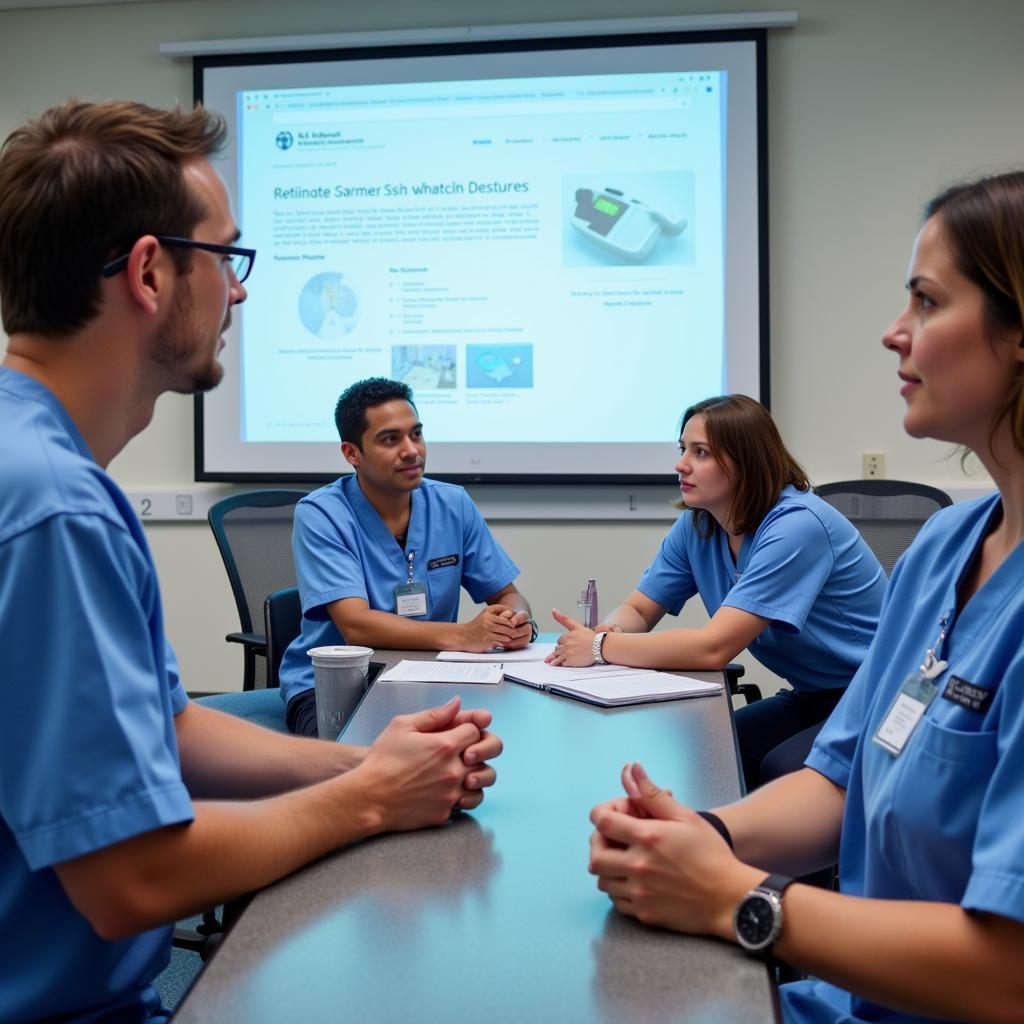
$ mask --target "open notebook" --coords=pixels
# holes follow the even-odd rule
[[[584,668],[568,668],[532,662],[504,666],[505,679],[604,707],[610,707],[713,695],[722,691],[723,683],[703,681],[684,676],[650,670],[631,669],[613,665],[595,666]]]

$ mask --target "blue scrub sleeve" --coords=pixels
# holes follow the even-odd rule
[[[0,550],[0,605],[6,609],[0,628],[0,639],[10,671],[8,679],[34,680],[33,686],[4,688],[4,713],[0,718],[0,810],[32,870],[43,868],[162,826],[192,820],[192,805],[180,774],[156,580],[147,556],[124,526],[97,515],[53,516]]]
[[[170,642],[165,640],[165,662],[172,709],[175,716],[181,713],[188,703],[189,699],[180,679],[180,667]]]
[[[637,586],[639,591],[673,615],[678,615],[685,603],[698,592],[687,549],[688,543],[712,543],[694,535],[691,515],[686,511],[676,522],[663,540],[653,562],[643,574]]]
[[[300,501],[295,508],[292,545],[303,613],[310,619],[322,621],[328,619],[324,606],[340,599],[354,597],[369,601],[363,567],[356,553],[345,540],[345,529],[313,502]]]
[[[812,512],[801,506],[775,507],[755,533],[746,565],[740,578],[722,603],[782,624],[797,633],[801,630],[822,589],[832,574],[836,558],[825,526]]]
[[[463,551],[462,584],[475,602],[479,604],[513,582],[519,576],[519,570],[494,538],[477,507],[467,493],[462,491],[461,515],[463,531]]]

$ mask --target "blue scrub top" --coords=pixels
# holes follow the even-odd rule
[[[112,1018],[142,1020],[160,1004],[150,982],[169,960],[171,928],[166,926],[122,941],[103,941],[70,902],[53,866],[153,829],[193,819],[192,805],[180,773],[173,717],[188,702],[164,638],[157,576],[140,525],[123,493],[94,461],[79,431],[49,389],[16,371],[0,368],[0,581],[0,649],[4,650],[0,693],[0,932],[5,937],[0,966],[0,1019],[6,1024],[54,1017],[77,1022]]]
[[[293,549],[303,612],[301,635],[286,650],[279,673],[283,701],[313,686],[313,669],[306,651],[317,646],[346,643],[324,607],[340,599],[354,597],[365,599],[373,610],[395,612],[395,586],[407,583],[408,553],[413,552],[413,581],[427,587],[427,614],[415,617],[422,621],[456,622],[462,586],[479,604],[514,581],[520,571],[495,540],[473,502],[462,487],[426,479],[411,493],[412,507],[404,551],[360,489],[356,474],[341,478],[303,498],[296,507],[293,534]]]
[[[1024,545],[1019,545],[957,615],[956,594],[990,525],[1001,511],[999,494],[954,506],[933,515],[894,570],[876,639],[856,677],[818,737],[807,764],[847,790],[840,851],[841,891],[873,898],[947,902],[1024,921],[1024,686]],[[935,652],[948,666],[935,680],[939,690],[899,756],[894,756],[871,740],[903,683],[935,645],[944,619],[947,636]],[[847,1021],[916,1022],[923,1018],[881,1007],[818,980],[783,988],[784,1020],[800,1024]]]
[[[749,647],[750,653],[769,670],[787,680],[797,691],[820,691],[846,687],[863,659],[874,634],[886,583],[881,565],[855,527],[834,508],[813,494],[788,486],[753,534],[745,536],[734,564],[725,531],[719,528],[706,540],[694,528],[691,512],[683,512],[666,537],[655,559],[638,583],[638,590],[676,616],[687,600],[697,593],[711,617],[724,604],[773,620]]]

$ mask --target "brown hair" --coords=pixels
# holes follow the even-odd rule
[[[775,423],[763,405],[747,396],[736,394],[708,398],[688,408],[681,419],[680,433],[693,416],[703,415],[707,442],[712,455],[734,483],[734,495],[729,514],[733,530],[740,534],[753,533],[778,500],[785,485],[792,485],[801,491],[809,491],[810,485],[804,471],[785,447]],[[698,534],[707,540],[713,535],[718,524],[708,510],[693,508],[691,512]],[[726,468],[726,458],[735,466],[736,480]],[[681,509],[689,508],[683,500],[676,504]]]
[[[1015,330],[1024,332],[1024,172],[1010,172],[955,186],[944,191],[929,202],[925,211],[928,218],[939,216],[945,237],[950,245],[958,271],[984,293],[986,318],[993,331]],[[1002,407],[993,418],[989,439],[991,443],[1001,422],[1009,416],[1015,448],[1024,455],[1024,368],[1019,367]]]
[[[226,140],[224,119],[198,107],[190,112],[161,110],[128,101],[89,103],[73,99],[49,109],[11,134],[0,149],[0,303],[5,331],[67,336],[96,316],[101,299],[100,268],[108,261],[128,251],[142,234],[162,234],[188,237],[207,212],[182,180],[183,163],[215,154]],[[186,273],[191,265],[188,250],[169,249],[179,273]]]

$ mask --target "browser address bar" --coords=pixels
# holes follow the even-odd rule
[[[514,117],[542,117],[566,115],[680,111],[691,109],[690,97],[664,97],[613,98],[559,101],[474,103],[414,103],[329,110],[314,110],[276,111],[272,118],[273,124],[292,127],[302,125],[346,124],[432,118],[442,120]]]

